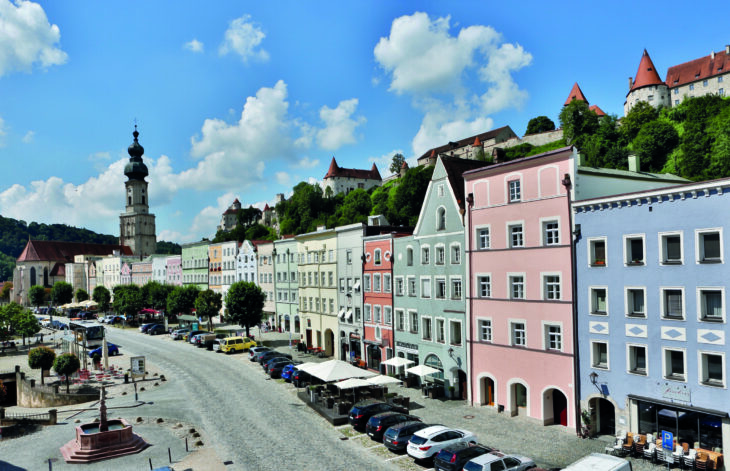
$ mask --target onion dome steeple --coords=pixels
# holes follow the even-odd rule
[[[124,172],[129,180],[143,180],[148,174],[147,166],[143,162],[142,156],[144,152],[144,148],[139,144],[138,139],[139,133],[137,130],[137,126],[135,123],[135,129],[133,133],[134,141],[128,148],[128,152],[130,156],[130,159],[125,168]]]

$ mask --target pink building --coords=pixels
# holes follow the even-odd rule
[[[364,237],[363,290],[364,316],[363,330],[363,342],[365,346],[365,360],[369,369],[380,370],[381,361],[391,358],[394,352],[393,329],[392,256],[393,252],[392,239],[392,234]]]
[[[465,179],[468,206],[466,242],[469,252],[469,300],[467,309],[469,344],[470,400],[472,404],[502,408],[511,415],[525,415],[548,424],[561,424],[571,428],[576,428],[574,361],[571,259],[571,225],[569,191],[563,184],[564,176],[572,174],[577,163],[571,147],[466,172]]]
[[[167,257],[166,262],[166,284],[177,286],[182,286],[182,270],[181,255],[174,255]]]

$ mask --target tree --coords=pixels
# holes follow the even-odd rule
[[[58,374],[66,377],[66,393],[69,394],[70,384],[69,377],[74,373],[80,369],[80,362],[77,356],[71,353],[65,353],[56,357],[53,364],[53,369]]]
[[[41,384],[44,384],[44,377],[43,372],[51,369],[55,361],[56,355],[53,349],[44,346],[40,346],[30,350],[28,356],[28,364],[31,369],[41,369]]]
[[[45,304],[45,300],[46,294],[44,287],[40,285],[34,285],[29,289],[28,294],[29,299],[32,305],[37,307],[38,306]]]
[[[336,225],[341,226],[361,222],[366,222],[372,208],[371,196],[363,189],[358,188],[348,193],[345,197],[342,205],[337,210],[335,214],[337,218]]]
[[[582,149],[585,140],[597,130],[599,125],[598,118],[595,112],[591,110],[586,102],[581,100],[572,100],[568,105],[564,106],[559,116],[560,121],[564,136],[568,143]]]
[[[169,315],[190,314],[195,306],[195,301],[200,290],[196,285],[189,285],[185,286],[175,286],[168,296],[167,301],[167,312]]]
[[[17,303],[10,303],[19,307],[20,307],[11,319],[12,325],[16,334],[21,335],[23,344],[25,345],[26,338],[34,335],[40,331],[41,327],[40,323],[33,313],[30,310],[21,308]]]
[[[244,282],[242,281],[233,283],[226,295],[226,304],[230,320],[238,324],[246,329],[246,335],[249,336],[249,328],[258,325],[262,319],[263,308],[265,299],[265,295],[261,288],[252,282]]]
[[[252,206],[247,207],[249,208],[243,208],[238,212],[237,217],[238,224],[242,226],[244,229],[249,227],[255,224],[260,220],[262,215],[262,211]]]
[[[78,289],[76,292],[76,301],[79,302],[87,301],[89,299],[89,295],[87,291],[83,289]]]
[[[222,295],[211,290],[207,289],[199,292],[195,300],[194,305],[196,310],[196,314],[203,319],[207,318],[208,320],[209,330],[212,331],[212,317],[219,315],[222,305]]]
[[[405,157],[401,153],[397,153],[392,157],[392,161],[390,165],[389,169],[392,174],[399,174],[399,173],[405,161]]]
[[[144,306],[157,310],[165,310],[167,306],[167,299],[174,286],[169,285],[165,285],[153,280],[142,286],[140,292]]]
[[[627,115],[621,120],[620,132],[624,137],[625,142],[630,142],[634,140],[643,126],[647,123],[654,121],[659,118],[659,111],[646,101],[640,101],[634,105]]]
[[[100,311],[104,312],[108,311],[111,299],[111,294],[107,288],[101,285],[99,285],[94,288],[92,295],[92,298],[98,305]]]
[[[136,317],[139,312],[144,306],[139,286],[133,285],[118,285],[113,288],[114,298],[112,305],[115,312],[119,314],[130,315]]]
[[[72,285],[64,281],[57,281],[53,286],[51,293],[51,299],[55,305],[61,305],[66,304],[72,302],[73,298],[73,289]]]
[[[433,166],[425,167],[418,167],[410,168],[405,175],[389,195],[387,219],[391,224],[415,226],[417,221],[434,168]]]
[[[532,134],[555,130],[555,123],[550,119],[546,116],[538,116],[529,120],[526,132],[527,135]]]
[[[639,157],[641,169],[651,172],[658,172],[664,167],[667,157],[679,143],[679,136],[673,125],[668,122],[660,120],[656,120],[645,124],[641,129],[632,143],[632,147],[637,156]]]
[[[9,281],[6,281],[3,285],[2,291],[0,291],[0,299],[9,300],[10,296],[10,292],[13,288],[13,283]]]

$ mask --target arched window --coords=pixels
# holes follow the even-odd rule
[[[44,287],[49,287],[48,270],[48,268],[46,267],[44,268],[43,277],[43,283]]]
[[[30,272],[30,285],[31,287],[36,285],[36,271],[35,267],[31,267]]]
[[[446,226],[446,211],[444,207],[438,209],[437,216],[437,230],[445,230]]]
[[[413,264],[413,250],[410,246],[407,250],[407,266],[412,266]]]
[[[424,365],[440,370],[440,372],[435,374],[431,375],[434,379],[443,381],[444,377],[443,372],[443,365],[439,357],[433,354],[429,354],[424,361]]]

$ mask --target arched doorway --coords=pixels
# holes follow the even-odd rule
[[[610,435],[614,436],[616,432],[615,425],[615,407],[613,403],[606,399],[600,397],[596,397],[589,400],[589,406],[591,410],[591,416],[593,424],[593,434],[606,435]]]
[[[543,402],[543,422],[545,425],[556,424],[567,426],[568,424],[567,398],[561,391],[555,388],[549,388],[543,392],[542,400]]]
[[[493,379],[489,377],[482,377],[479,382],[480,388],[480,405],[495,406],[495,384]]]
[[[457,375],[459,384],[460,395],[462,400],[467,400],[467,378],[466,373],[460,369],[457,371]]]
[[[300,333],[300,319],[298,315],[296,315],[294,321],[294,329],[295,333]]]
[[[326,329],[324,342],[325,348],[325,356],[333,356],[334,352],[334,332],[330,329]]]
[[[509,408],[511,416],[522,415],[527,415],[528,398],[526,386],[518,382],[516,382],[510,385],[509,390],[510,399],[509,402]]]

